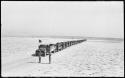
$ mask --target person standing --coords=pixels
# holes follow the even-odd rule
[[[42,52],[40,48],[40,46],[42,42],[43,41],[39,40],[39,46],[38,44],[39,48],[39,51],[38,55],[39,59],[39,63],[41,63],[41,58]]]
[[[41,63],[41,53],[40,49],[38,55],[39,59],[39,63]]]

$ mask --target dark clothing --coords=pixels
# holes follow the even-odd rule
[[[42,51],[39,51],[38,55],[39,59],[39,63],[41,63],[41,61]]]
[[[39,56],[39,63],[41,63],[41,56]]]
[[[38,55],[39,59],[39,63],[41,63],[41,56],[45,56],[45,50],[44,49],[40,49]]]
[[[41,63],[41,51],[39,51],[38,55],[39,59],[39,63]]]

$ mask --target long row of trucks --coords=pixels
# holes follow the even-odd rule
[[[86,39],[81,39],[83,40],[75,40],[69,41],[59,42],[51,44],[42,44],[38,46],[38,48],[35,52],[35,56],[39,56],[39,52],[41,52],[41,56],[44,57],[50,54],[51,53],[55,53],[67,48],[73,45],[86,41]]]

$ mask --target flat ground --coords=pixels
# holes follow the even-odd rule
[[[38,63],[38,57],[34,57],[30,55],[36,52],[35,51],[37,48],[38,42],[38,38],[2,38],[2,58],[1,56],[2,62],[2,77],[11,76],[54,76],[54,77],[59,76],[97,76],[95,77],[102,76],[106,77],[109,76],[117,76],[124,77],[124,43],[123,41],[117,42],[117,41],[99,40],[89,40],[85,42],[75,45],[56,53],[52,55],[52,63],[50,64],[48,64],[48,57],[43,57],[41,63]],[[65,41],[67,40],[59,39],[54,39],[42,38],[43,42]]]

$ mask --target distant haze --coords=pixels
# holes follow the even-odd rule
[[[64,1],[60,2],[52,1],[51,2],[45,1],[26,1],[28,2],[24,1],[2,1],[1,4],[1,16],[2,32],[2,36],[80,36],[99,37],[107,37],[124,38],[124,24],[123,20],[124,16],[123,7],[123,2],[118,1],[116,2],[111,1],[107,2],[100,2],[96,1],[94,2],[90,2],[78,1],[80,2],[74,1],[70,2]]]

